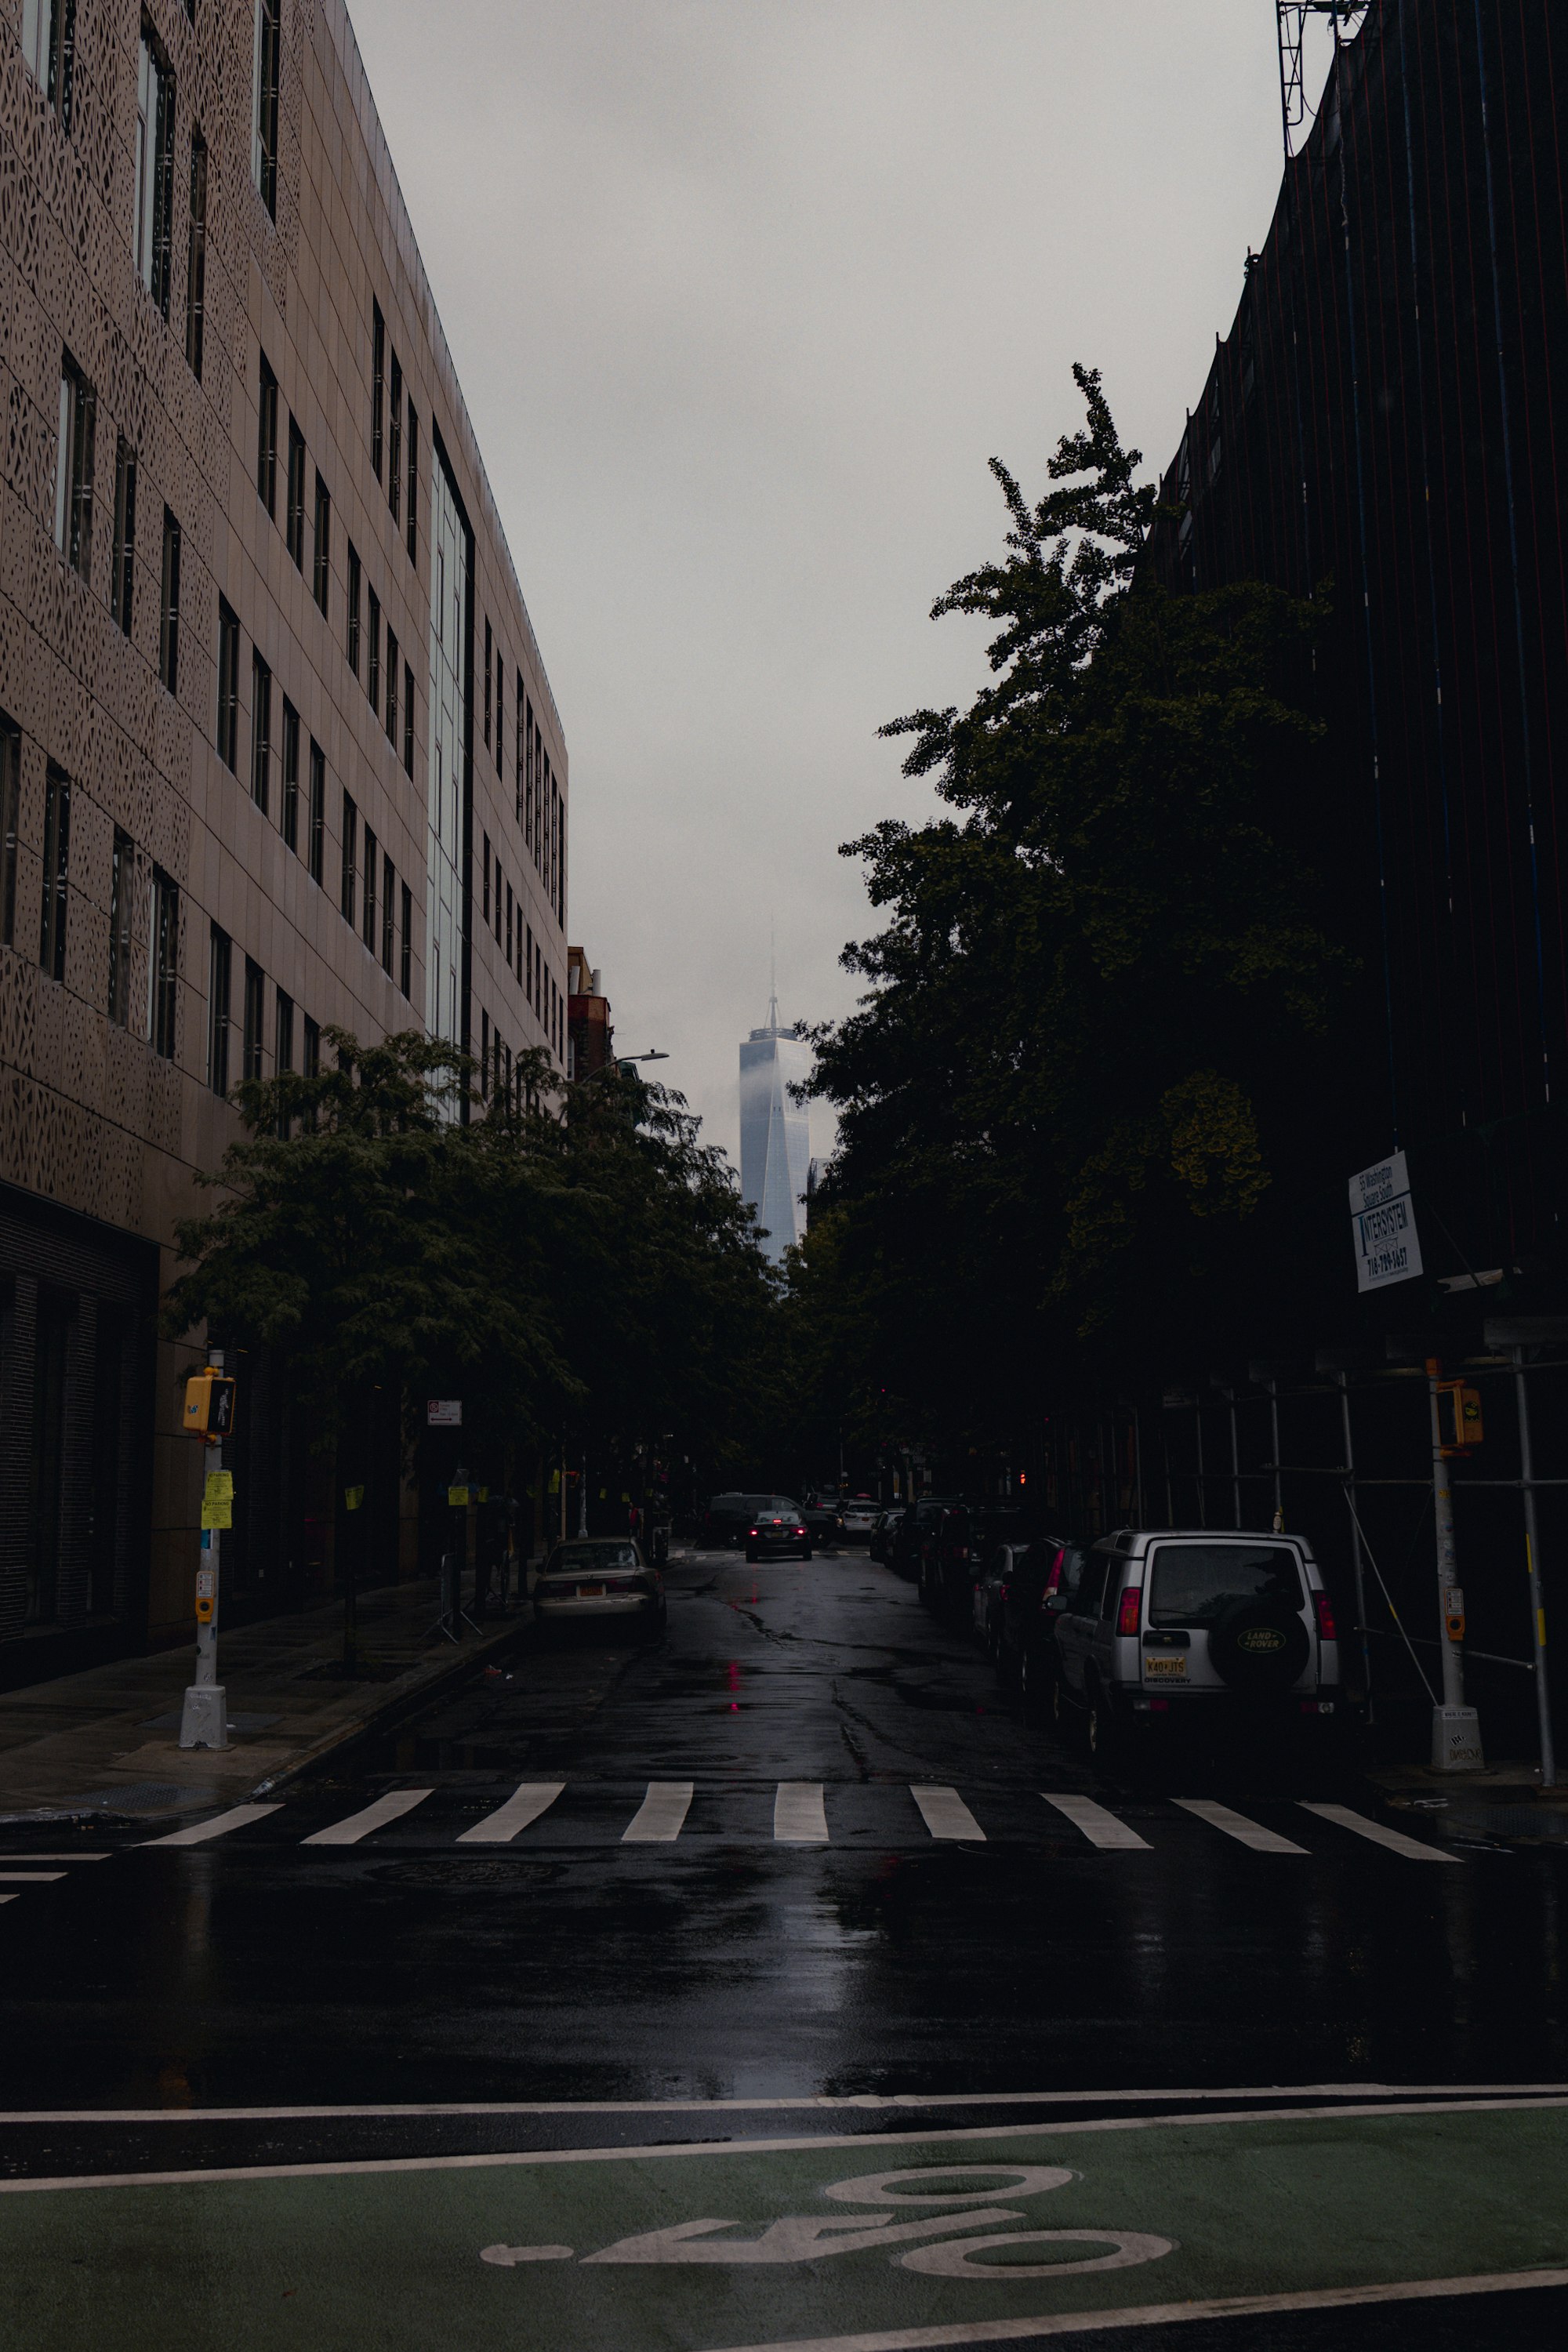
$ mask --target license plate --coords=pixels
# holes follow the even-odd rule
[[[605,1586],[602,1583],[595,1584],[579,1584],[576,1589],[578,1597],[586,1598],[601,1598],[605,1596]]]
[[[1145,1654],[1143,1664],[1146,1679],[1185,1679],[1188,1660],[1184,1653]]]

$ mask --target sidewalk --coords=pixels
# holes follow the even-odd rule
[[[194,1644],[130,1659],[0,1695],[0,1819],[41,1813],[155,1816],[245,1801],[262,1784],[286,1780],[412,1700],[468,1672],[514,1640],[532,1616],[526,1604],[456,1643],[429,1632],[441,1606],[437,1580],[427,1580],[383,1588],[359,1596],[359,1655],[375,1679],[334,1680],[329,1670],[342,1657],[342,1601],[219,1634],[219,1672],[226,1688],[232,1746],[226,1751],[181,1750],[177,1744],[183,1694],[194,1672]]]

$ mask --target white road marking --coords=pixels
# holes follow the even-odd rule
[[[0,1853],[0,1863],[56,1863],[95,1862],[112,1857],[107,1852],[69,1853]]]
[[[933,1839],[985,1842],[985,1835],[971,1811],[952,1787],[910,1784],[910,1792]]]
[[[68,1873],[59,1870],[29,1872],[0,1870],[0,1883],[26,1885],[55,1883],[64,1878]]]
[[[457,1843],[507,1843],[543,1814],[563,1792],[565,1783],[523,1783],[519,1786],[512,1796],[481,1821],[460,1834]]]
[[[1342,1827],[1408,1859],[1453,1864],[1461,1861],[1461,1857],[1389,1828],[1342,1804],[1300,1801],[1304,1810]]]
[[[801,1782],[779,1782],[776,1789],[773,1820],[773,1841],[784,1843],[827,1843],[829,1837],[825,1811],[823,1784]]]
[[[728,2098],[641,2101],[550,2101],[227,2107],[0,2112],[0,2125],[107,2123],[128,2124],[503,2116],[670,2115],[921,2110],[947,2107],[1041,2107],[1085,2105],[1229,2101],[1257,2096],[1256,2086],[1218,2086],[1200,2089],[1131,2089],[780,2095],[763,2099]],[[1368,2096],[1404,2099],[1414,2107],[1438,2097],[1448,2103],[1484,2100],[1515,2105],[1568,2101],[1568,2083],[1395,2085],[1364,2082],[1290,2086],[1296,2097],[1353,2101],[1359,2112]],[[1052,2131],[1059,2126],[1047,2120],[1034,2127]],[[1294,2108],[1276,2113],[1320,2112]],[[1401,2111],[1381,2106],[1380,2115]]]
[[[197,1845],[225,1835],[281,1809],[279,1803],[247,1803],[227,1811],[204,1822],[148,1841],[139,1841],[138,1844],[145,1847]]]
[[[466,2155],[393,2158],[39,2178],[0,2177],[0,2196],[133,2186],[184,2186],[223,2181],[355,2176],[617,2161],[637,2162],[720,2155],[731,2158],[785,2152],[844,2150],[844,2133],[728,2141],[698,2140],[570,2148],[494,2151]],[[854,2135],[853,2148],[953,2144],[1130,2132],[1177,2126],[1378,2118],[1415,2113],[1422,2116],[1568,2108],[1568,2097],[1506,2097],[1340,2105],[1317,2109],[1262,2108],[1142,2117],[1116,2117]],[[1531,2272],[1521,2278],[1548,2284],[1565,2273]],[[180,2122],[200,2120],[201,2110],[172,2111]],[[101,2120],[130,2121],[128,2111],[112,2111]]]
[[[345,1845],[356,1843],[372,1832],[413,1810],[434,1792],[428,1788],[391,1791],[361,1811],[300,1841],[302,1845]]]
[[[1149,1843],[1106,1808],[1085,1797],[1041,1791],[1044,1801],[1060,1811],[1097,1848],[1120,1851],[1150,1851]]]
[[[1568,2285],[1568,2270],[1534,2270],[1372,2286],[1197,2300],[1137,2307],[1107,2307],[1026,2318],[984,2320],[807,2340],[793,2338],[786,2344],[731,2347],[731,2352],[938,2352],[939,2347],[984,2344],[1268,2313],[1345,2307]]]
[[[0,1903],[7,1903],[18,1899],[16,1895],[8,1894],[0,1895]]]
[[[694,1793],[694,1782],[649,1783],[642,1804],[623,1833],[621,1843],[649,1843],[674,1842],[681,1832]]]
[[[1174,1799],[1173,1803],[1215,1829],[1257,1852],[1303,1856],[1308,1850],[1215,1801]]]

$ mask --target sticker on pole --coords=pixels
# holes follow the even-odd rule
[[[446,1399],[429,1399],[427,1402],[427,1427],[458,1427],[462,1425],[462,1400]]]
[[[1348,1186],[1357,1267],[1358,1292],[1364,1293],[1421,1276],[1423,1266],[1411,1196],[1405,1153],[1402,1150],[1351,1177]]]

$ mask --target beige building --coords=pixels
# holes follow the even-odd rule
[[[370,1035],[414,1025],[462,1043],[503,1084],[520,1048],[566,1055],[566,753],[561,725],[345,9],[339,0],[0,0],[0,1685],[180,1634],[191,1623],[198,1462],[176,1426],[184,1356],[152,1337],[174,1226],[239,1127],[226,1093],[245,1075],[312,1067],[329,1023]],[[242,1386],[236,1536],[225,1548],[226,1619],[299,1605],[330,1572],[332,1510],[264,1365]]]

